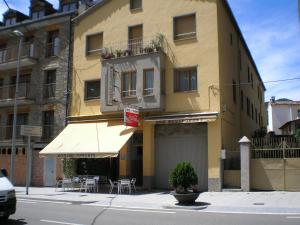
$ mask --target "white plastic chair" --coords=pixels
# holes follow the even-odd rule
[[[73,184],[71,178],[64,178],[62,181],[62,185],[63,191],[68,190],[68,189],[71,190],[73,189]]]
[[[96,183],[94,179],[86,179],[85,184],[85,189],[86,193],[87,191],[91,192],[92,190],[92,192],[96,192]]]
[[[110,189],[109,193],[111,194],[112,193],[114,188],[117,188],[118,194],[119,192],[119,182],[115,181],[113,182],[110,178],[109,180],[110,185]]]
[[[119,191],[121,194],[123,190],[127,189],[129,194],[131,194],[131,181],[128,179],[121,179],[120,182],[120,186]]]
[[[136,193],[136,188],[135,184],[136,182],[136,178],[132,178],[131,181],[131,186]]]

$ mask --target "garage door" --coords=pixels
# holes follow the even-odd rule
[[[200,190],[203,191],[207,190],[208,186],[207,151],[207,123],[198,123],[196,124],[185,124],[163,125],[156,125],[155,130],[155,187],[161,189],[170,188],[168,180],[170,172],[172,171],[179,162],[186,161],[190,162],[195,169],[198,176],[198,185]]]

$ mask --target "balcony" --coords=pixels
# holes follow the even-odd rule
[[[0,49],[0,71],[6,70],[13,69],[17,68],[18,54],[18,46],[8,48]],[[36,64],[37,60],[35,56],[35,45],[32,43],[23,43],[22,45],[20,61],[20,65],[21,67],[32,66]]]
[[[48,84],[44,84],[43,89],[43,98],[46,99],[55,98],[56,83],[50,83]]]
[[[16,85],[7,85],[5,86],[1,86],[0,89],[0,107],[8,107],[13,106],[14,102],[15,95]],[[31,99],[30,96],[30,84],[28,83],[20,83],[19,86],[19,91],[17,100],[19,105],[24,105],[31,104],[33,101],[32,97]]]
[[[50,57],[57,56],[59,53],[59,41],[55,42],[46,44],[46,57]]]
[[[0,126],[0,141],[8,141],[12,140],[13,126],[11,125],[7,125],[9,126]],[[21,136],[21,125],[17,125],[16,128],[16,140],[23,140],[23,136]]]
[[[101,113],[120,112],[124,109],[124,105],[132,105],[137,107],[142,111],[148,112],[151,111],[162,111],[164,108],[164,87],[165,55],[163,51],[163,44],[156,37],[145,40],[132,40],[127,43],[112,45],[113,46],[118,46],[104,49],[102,55],[101,95]],[[145,74],[151,69],[151,86],[145,86]],[[110,53],[105,53],[107,49],[111,49]],[[124,79],[124,76],[128,76],[129,78]]]
[[[55,137],[54,132],[54,125],[52,124],[50,125],[43,125],[42,130],[42,134],[41,141],[44,142],[48,142],[52,141]]]

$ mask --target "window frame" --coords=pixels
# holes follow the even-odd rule
[[[146,96],[150,96],[154,95],[154,83],[155,69],[153,68],[147,68],[149,69],[144,69],[143,72],[143,95]],[[153,79],[152,84],[153,82],[153,87],[151,88],[150,89],[147,85],[146,73],[150,71],[154,72],[153,73]],[[151,90],[150,94],[149,91],[149,90]]]
[[[132,98],[137,96],[137,72],[136,70],[132,70],[130,71],[122,72],[121,77],[121,98]],[[125,74],[127,76],[128,74],[129,78],[128,85],[128,90],[124,90],[124,78]],[[132,84],[133,78],[132,80],[133,74],[135,74],[135,89],[132,89]],[[125,92],[129,94],[128,95],[124,95]],[[135,94],[132,94],[133,93]]]
[[[88,56],[96,56],[101,54],[103,50],[104,46],[103,48],[104,32],[96,32],[98,33],[94,33],[86,35],[85,46],[85,55]],[[89,50],[89,46],[88,39],[93,36],[97,36],[95,35],[99,35],[101,36],[102,34],[102,48],[94,50]]]
[[[196,12],[194,12],[190,13],[176,16],[173,17],[173,38],[174,42],[188,40],[197,39],[197,16]],[[194,16],[195,20],[195,32],[186,33],[184,34],[180,34],[184,37],[180,38],[176,38],[177,35],[178,37],[178,34],[176,34],[176,20],[181,18],[188,17],[190,16]],[[188,36],[191,35],[190,37],[186,37],[184,36]]]
[[[241,103],[241,109],[243,112],[244,108],[244,93],[242,89],[241,91],[240,99]]]
[[[84,100],[87,101],[92,100],[96,100],[101,98],[101,79],[93,79],[91,80],[85,80],[84,83]],[[88,94],[88,83],[92,83],[94,82],[98,82],[99,84],[99,96],[95,97],[89,97]]]
[[[232,87],[233,101],[236,105],[237,102],[237,84],[235,80],[233,78],[232,83]]]
[[[174,93],[180,93],[193,92],[197,92],[198,90],[198,66],[191,66],[189,67],[175,68],[173,72],[173,79],[174,83],[173,88]],[[188,90],[180,91],[179,88],[180,79],[179,78],[178,72],[182,72],[183,71],[189,71],[189,79]],[[191,81],[192,73],[191,73],[194,69],[196,72],[196,89],[194,90],[191,89],[192,83]]]
[[[133,5],[133,1],[135,0],[130,0],[129,5],[130,12],[131,11],[138,11],[143,9],[143,0],[140,0],[141,4],[142,5],[138,8],[134,8],[132,7]]]

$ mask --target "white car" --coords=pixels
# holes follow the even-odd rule
[[[15,213],[16,209],[16,198],[15,191],[14,187],[8,179],[7,177],[7,173],[5,169],[1,169],[0,174],[0,219],[8,219],[9,216]]]

